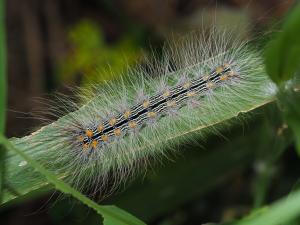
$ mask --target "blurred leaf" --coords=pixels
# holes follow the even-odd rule
[[[256,138],[256,142],[260,144],[256,148],[256,159],[254,164],[254,168],[255,174],[253,185],[254,208],[258,208],[264,205],[269,195],[269,191],[272,187],[272,183],[278,174],[279,166],[278,160],[280,161],[282,154],[286,151],[287,147],[292,141],[288,134],[286,124],[284,124],[281,114],[275,103],[273,107],[269,107],[265,110],[264,114],[264,120],[260,124],[260,133],[257,133]]]
[[[297,148],[298,155],[300,155],[300,109],[299,105],[300,101],[300,92],[293,89],[278,93],[279,102],[282,107],[283,115],[288,125],[292,130],[294,135],[296,146],[296,150]]]
[[[275,83],[280,84],[292,78],[300,66],[300,40],[299,42],[300,34],[300,4],[298,4],[292,11],[286,20],[282,28],[282,32],[277,35],[276,38],[269,43],[266,50],[265,55],[266,70],[270,77]]]
[[[0,142],[5,146],[7,150],[13,151],[25,160],[28,164],[34,168],[45,177],[51,183],[55,185],[56,189],[66,194],[69,194],[86,205],[93,209],[99,214],[103,216],[105,225],[142,225],[146,223],[144,223],[130,214],[122,210],[115,206],[101,206],[99,205],[76,190],[56,177],[54,174],[47,170],[37,162],[30,158],[27,154],[16,148],[5,138],[2,136],[0,136]]]
[[[277,35],[276,39],[270,42],[266,52],[266,68],[268,73],[272,80],[279,84],[280,91],[278,97],[283,110],[283,114],[290,128],[293,130],[298,152],[300,155],[300,110],[299,105],[300,99],[298,91],[294,91],[293,83],[297,82],[298,77],[290,82],[292,83],[284,83],[284,81],[291,80],[295,76],[299,75],[300,65],[300,43],[299,39],[300,35],[300,4],[297,4],[288,17],[285,22],[281,33]],[[295,88],[299,90],[299,87]]]
[[[259,210],[257,210],[252,214],[246,218],[234,223],[231,224],[234,225],[278,225],[289,222],[296,218],[300,215],[300,190],[299,190],[286,197],[285,197],[280,200],[279,200],[268,207],[264,207]]]

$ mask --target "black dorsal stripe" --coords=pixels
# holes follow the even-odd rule
[[[178,85],[170,89],[171,94],[173,90],[178,89],[182,89],[181,91],[175,93],[167,98],[166,98],[151,105],[151,103],[149,107],[138,112],[127,119],[124,119],[118,122],[113,126],[111,126],[105,129],[101,132],[97,132],[93,135],[91,139],[93,140],[95,139],[99,140],[102,135],[105,135],[111,133],[114,129],[119,128],[120,128],[125,124],[132,120],[136,121],[140,116],[150,111],[154,111],[162,105],[173,99],[175,99],[179,96],[184,95],[188,92],[191,91],[195,91],[199,88],[200,91],[203,90],[201,87],[206,87],[207,81],[211,81],[216,83],[220,78],[220,76],[231,71],[231,67],[227,67],[220,73],[216,73],[214,70],[210,75],[211,77],[207,80],[202,79],[204,78],[196,79],[192,80],[191,83],[196,83],[190,87],[184,90],[182,86]],[[132,107],[133,111],[137,108],[140,107],[140,104],[135,105],[137,106]],[[155,98],[157,96],[153,96],[149,98],[150,102],[151,102],[151,98]],[[90,141],[87,141],[83,143],[86,143]],[[180,108],[184,105],[178,107],[180,107]],[[118,118],[120,118],[119,115]]]

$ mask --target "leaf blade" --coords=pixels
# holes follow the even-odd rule
[[[300,192],[299,190],[286,197],[281,199],[274,203],[270,206],[266,208],[264,206],[263,210],[252,215],[235,223],[232,224],[237,225],[275,225],[282,224],[290,221],[296,218],[300,213]]]
[[[299,40],[300,32],[299,28],[300,26],[300,4],[298,4],[292,11],[289,16],[286,20],[281,32],[276,36],[274,40],[270,41],[266,49],[265,54],[265,58],[266,70],[270,77],[275,83],[280,84],[292,78],[297,71],[300,67],[300,44]]]

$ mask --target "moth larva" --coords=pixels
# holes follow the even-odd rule
[[[90,90],[80,90],[80,98],[84,103],[79,105],[72,101],[60,99],[60,105],[71,105],[73,109],[68,114],[34,134],[24,139],[31,149],[43,146],[45,150],[37,154],[36,158],[60,175],[64,174],[77,187],[82,189],[92,184],[96,190],[103,189],[109,181],[109,193],[121,182],[124,181],[136,171],[139,171],[149,163],[149,157],[154,159],[167,155],[166,150],[178,150],[175,145],[186,141],[193,141],[199,129],[238,113],[270,97],[268,89],[269,81],[265,73],[259,51],[249,47],[247,43],[214,29],[207,35],[191,35],[174,44],[170,44],[170,48],[165,51],[163,59],[159,63],[149,66],[147,70],[143,66],[129,70],[120,82],[112,82],[105,85],[92,84]]]

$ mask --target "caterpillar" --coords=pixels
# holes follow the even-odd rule
[[[196,106],[198,104],[196,98],[199,97],[223,82],[230,81],[238,76],[231,68],[231,61],[215,69],[208,74],[194,79],[185,79],[180,81],[178,85],[170,88],[166,87],[162,90],[150,97],[144,95],[139,97],[138,103],[134,106],[126,109],[122,112],[117,114],[116,116],[112,115],[108,120],[104,120],[104,122],[95,122],[94,126],[87,128],[80,132],[78,139],[81,142],[77,144],[82,147],[83,153],[90,155],[92,151],[97,151],[98,144],[100,144],[100,148],[104,148],[109,143],[117,140],[128,133],[136,134],[141,127],[155,123],[159,116],[163,117],[169,114],[176,114],[180,108],[186,105],[190,107]]]
[[[170,43],[164,50],[161,60],[157,60],[147,66],[143,65],[139,67],[128,70],[120,80],[97,85],[93,84],[87,89],[78,90],[80,103],[60,97],[56,103],[61,109],[48,108],[49,114],[56,114],[66,110],[68,113],[49,125],[22,139],[18,144],[24,148],[30,149],[35,158],[68,181],[79,189],[94,187],[93,192],[102,191],[106,194],[114,191],[120,184],[131,176],[147,167],[153,161],[169,155],[168,151],[178,152],[178,145],[183,143],[196,141],[202,133],[200,128],[205,127],[227,118],[228,115],[237,115],[246,108],[250,108],[267,100],[274,94],[270,88],[271,84],[265,73],[260,51],[251,47],[248,42],[242,41],[235,33],[213,30],[201,34],[190,34],[178,41]],[[45,150],[37,152],[33,151],[41,148]]]

